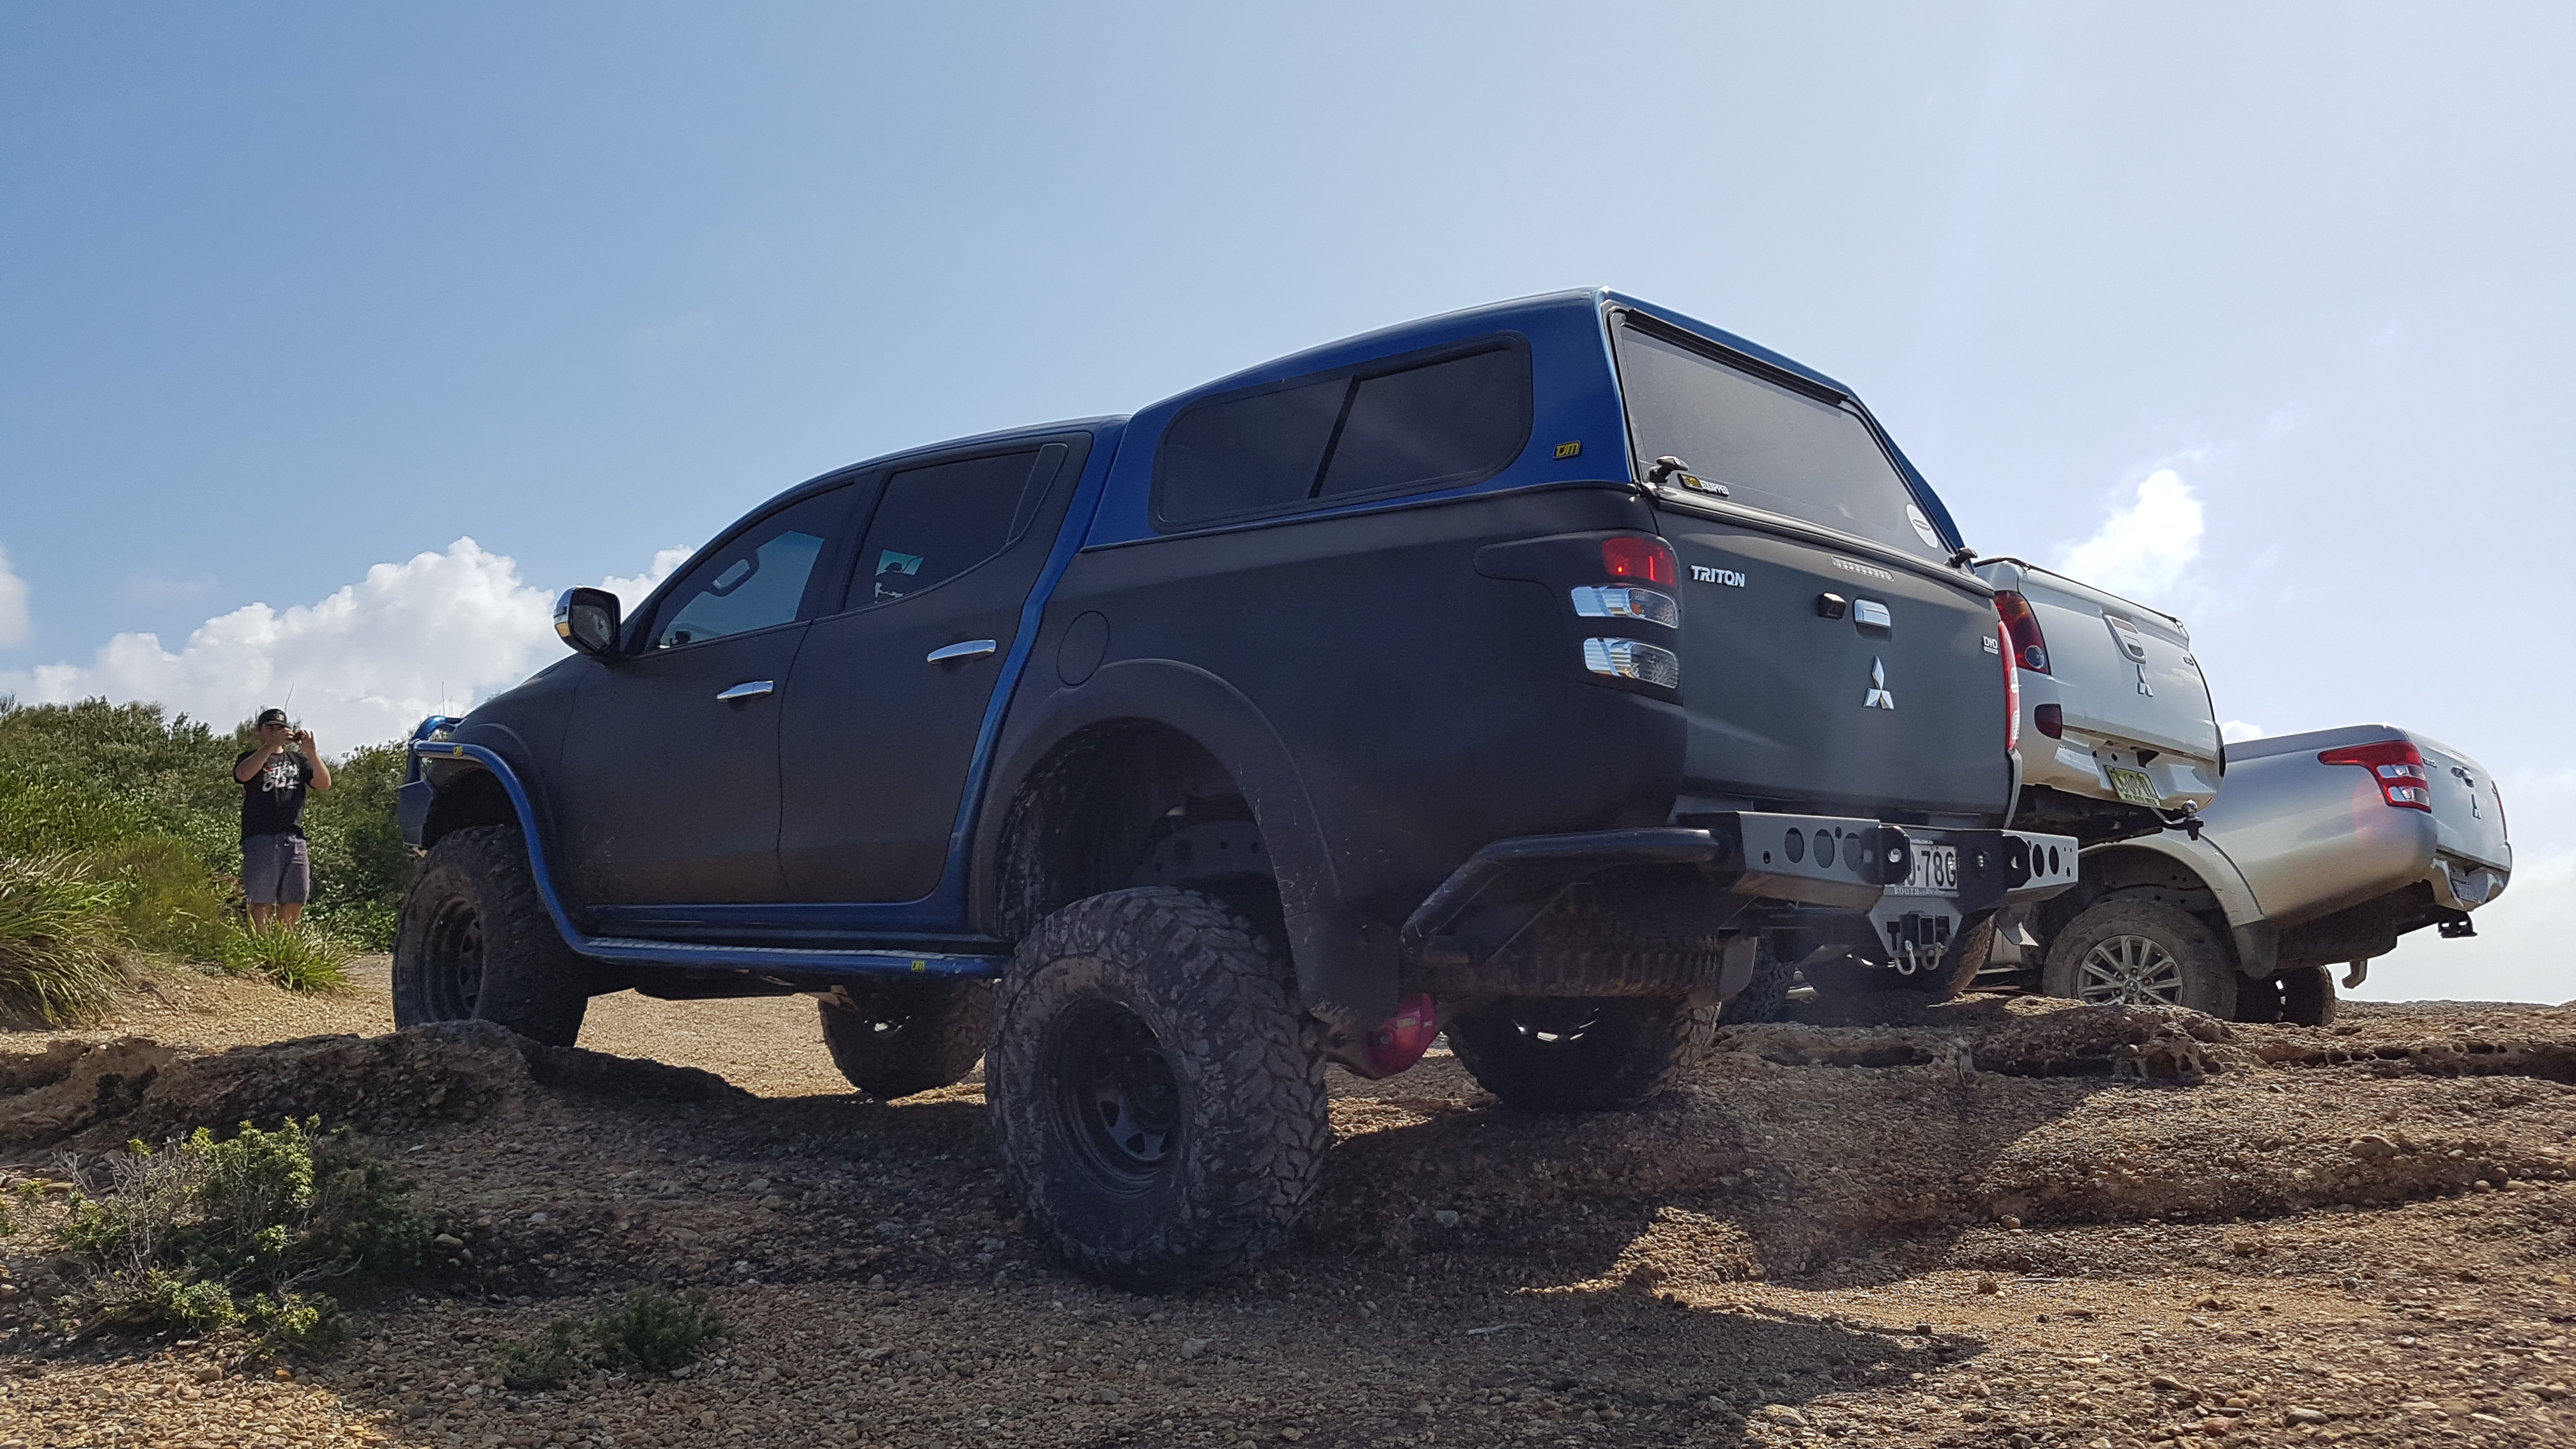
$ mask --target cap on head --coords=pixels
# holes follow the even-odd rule
[[[284,726],[289,724],[289,718],[282,708],[269,708],[261,711],[256,718],[255,727],[264,727],[272,725]]]

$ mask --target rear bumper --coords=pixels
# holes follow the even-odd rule
[[[1692,817],[1693,825],[1504,840],[1487,846],[1456,870],[1408,919],[1399,937],[1408,959],[1454,969],[1487,959],[1574,882],[1611,875],[1653,877],[1663,900],[1685,899],[1702,907],[1685,929],[1692,935],[1713,932],[1757,902],[1791,903],[1868,915],[1879,934],[1902,946],[1947,941],[1961,920],[2010,904],[2044,899],[2076,884],[2079,848],[2074,837],[2018,831],[1895,825],[1862,818],[1730,812]],[[1916,856],[1926,846],[1955,850],[1956,883],[1907,884]]]

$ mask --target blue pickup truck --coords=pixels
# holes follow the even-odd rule
[[[944,443],[839,469],[778,494],[704,548],[629,616],[602,590],[566,592],[555,620],[571,655],[459,719],[423,723],[402,805],[407,836],[427,852],[402,913],[394,980],[401,1023],[483,1018],[569,1044],[592,994],[628,988],[671,999],[811,993],[834,1057],[855,1086],[886,1099],[959,1081],[980,1057],[1003,1160],[1031,1225],[1081,1268],[1144,1289],[1230,1272],[1279,1241],[1312,1188],[1328,1143],[1327,1065],[1374,1077],[1408,1068],[1441,1031],[1477,1080],[1515,1108],[1586,1111],[1642,1102],[1688,1065],[1761,962],[1834,958],[1894,989],[1951,992],[1984,961],[1994,913],[2074,883],[2075,838],[2014,830],[2016,677],[1992,597],[1938,499],[1847,387],[1684,315],[1609,292],[1575,290],[1419,320],[1276,360],[1120,418],[1085,419]]]

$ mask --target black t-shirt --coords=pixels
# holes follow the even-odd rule
[[[273,754],[257,776],[242,784],[244,795],[240,829],[244,837],[274,834],[302,836],[301,819],[312,769],[309,761],[299,754],[290,751]],[[243,751],[235,760],[235,770],[253,755],[257,751]]]

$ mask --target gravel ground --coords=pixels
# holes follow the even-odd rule
[[[1688,1084],[1634,1113],[1547,1119],[1502,1109],[1443,1055],[1384,1083],[1336,1077],[1337,1155],[1298,1241],[1251,1279],[1157,1300],[1104,1291],[1036,1256],[1002,1193],[974,1083],[884,1106],[839,1091],[806,1001],[599,1002],[578,1052],[544,1053],[483,1033],[389,1035],[379,970],[358,994],[316,1004],[229,981],[170,987],[118,1027],[36,1057],[45,1036],[0,1037],[0,1164],[41,1176],[59,1149],[288,1106],[352,1122],[410,1173],[459,1245],[417,1288],[355,1304],[353,1341],[317,1364],[243,1360],[238,1343],[150,1338],[66,1348],[44,1341],[24,1305],[44,1291],[40,1224],[0,1243],[15,1297],[0,1305],[0,1449],[51,1444],[760,1445],[1747,1445],[2554,1444],[2574,1442],[2576,1009],[2468,1004],[2352,1006],[2334,1030],[2218,1025],[2200,1017],[1987,999],[1910,1012],[1891,1025],[1814,1020],[1733,1030]],[[732,1329],[686,1376],[603,1377],[523,1395],[499,1384],[500,1346],[643,1281],[710,1290]],[[255,1046],[330,1030],[358,1036]]]

